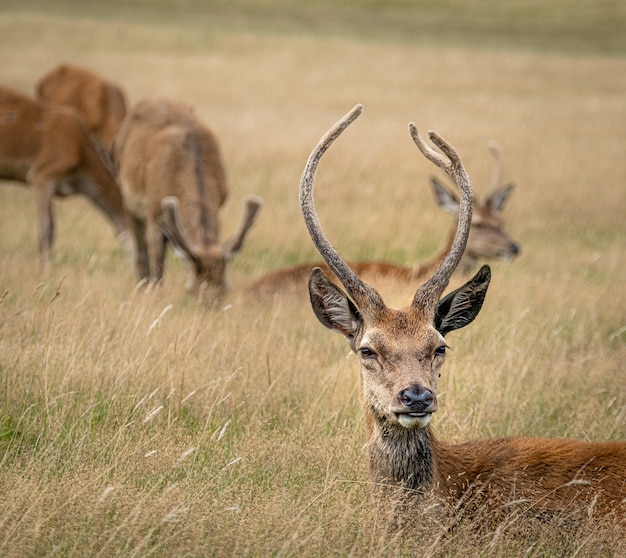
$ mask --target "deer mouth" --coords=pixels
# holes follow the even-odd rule
[[[409,429],[416,428],[423,428],[428,425],[432,417],[432,412],[425,411],[427,412],[406,412],[396,413],[396,417],[399,424],[405,428]]]

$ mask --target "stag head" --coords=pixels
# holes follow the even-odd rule
[[[375,289],[361,280],[348,266],[323,233],[313,202],[313,183],[319,160],[333,142],[362,112],[362,106],[358,105],[328,131],[310,155],[300,183],[300,203],[303,216],[313,242],[327,264],[343,285],[345,292],[332,282],[319,267],[314,269],[309,282],[309,292],[314,313],[324,326],[345,336],[360,360],[363,387],[370,428],[424,428],[437,408],[437,390],[441,367],[445,359],[446,349],[445,335],[472,322],[481,308],[490,279],[490,269],[485,265],[471,281],[439,300],[464,251],[471,223],[473,196],[470,180],[454,148],[434,132],[429,132],[429,138],[443,153],[437,152],[425,143],[414,124],[409,125],[410,135],[422,154],[452,178],[461,193],[457,232],[449,251],[436,271],[416,292],[410,305],[402,309],[389,308]]]
[[[166,196],[161,203],[162,215],[161,228],[175,249],[187,260],[189,269],[186,287],[188,292],[208,288],[215,290],[219,296],[224,293],[228,287],[226,273],[227,264],[240,250],[262,204],[261,198],[253,196],[246,197],[243,216],[238,231],[227,241],[221,245],[217,243],[197,244],[193,243],[185,229],[181,216],[179,199],[174,196]]]

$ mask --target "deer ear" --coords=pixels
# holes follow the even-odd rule
[[[438,180],[433,175],[430,179],[430,183],[435,197],[435,200],[441,209],[457,217],[459,210],[459,201],[455,194],[452,192]]]
[[[469,324],[477,317],[484,301],[491,276],[490,267],[485,264],[472,279],[440,300],[436,308],[434,324],[435,328],[444,336],[449,332],[464,327]]]
[[[486,202],[494,214],[498,214],[502,212],[509,196],[512,192],[514,188],[514,183],[509,183],[504,186],[492,192],[487,198]]]
[[[326,327],[351,339],[357,331],[360,320],[360,316],[357,308],[344,292],[331,282],[320,268],[316,267],[312,272],[309,282],[309,293],[313,311],[320,322]]]

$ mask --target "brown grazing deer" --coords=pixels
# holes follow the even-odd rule
[[[188,265],[187,291],[192,291],[201,286],[207,286],[221,294],[227,289],[226,276],[226,265],[240,249],[261,205],[260,198],[248,196],[245,201],[244,213],[238,232],[223,244],[219,244],[219,211],[227,197],[227,185],[223,163],[216,138],[196,117],[189,106],[168,99],[156,98],[142,100],[134,106],[123,123],[115,142],[114,156],[119,168],[120,181],[130,226],[136,249],[136,267],[138,279],[158,284],[163,278],[166,240],[184,257]]]
[[[19,181],[32,186],[35,195],[39,232],[39,245],[43,263],[46,267],[50,262],[54,231],[52,200],[54,196],[62,197],[77,194],[85,195],[103,214],[111,223],[122,244],[127,244],[126,223],[121,194],[111,165],[101,157],[100,150],[95,144],[77,111],[68,107],[58,107],[42,104],[23,94],[5,87],[0,87],[0,179]]]
[[[48,72],[40,78],[35,87],[35,99],[55,105],[69,106],[75,108],[82,116],[88,129],[101,143],[108,153],[112,149],[113,141],[126,114],[126,96],[121,86],[86,68],[68,64],[61,64]]]
[[[494,158],[494,168],[488,194],[484,202],[474,201],[474,208],[467,245],[461,261],[457,267],[464,275],[468,275],[473,269],[479,259],[511,259],[517,256],[521,250],[520,245],[507,234],[501,214],[505,204],[514,187],[512,183],[501,186],[504,168],[501,150],[495,142],[490,142],[488,146]],[[410,266],[405,266],[385,261],[351,261],[347,264],[358,275],[372,281],[385,278],[411,283],[428,276],[437,268],[451,247],[455,233],[453,229],[442,252],[427,263]],[[304,292],[311,270],[316,266],[321,267],[327,275],[332,273],[326,264],[318,262],[306,262],[268,273],[253,282],[247,290],[258,297],[270,297],[294,288]],[[430,180],[435,199],[440,208],[456,217],[459,210],[458,197],[434,176]]]
[[[587,442],[563,439],[513,437],[481,440],[455,445],[447,444],[437,439],[429,427],[432,417],[438,408],[437,387],[447,348],[445,335],[472,322],[481,308],[490,278],[489,268],[485,265],[468,283],[439,300],[462,256],[470,228],[473,194],[469,179],[455,149],[433,131],[428,136],[444,155],[425,144],[413,124],[409,125],[411,136],[423,155],[453,179],[461,194],[457,231],[452,246],[439,266],[417,290],[410,305],[402,309],[388,308],[376,290],[364,282],[344,261],[324,235],[313,204],[313,181],[320,158],[339,135],[362,112],[359,104],[324,135],[311,154],[303,174],[300,187],[301,210],[313,242],[326,263],[345,288],[347,295],[330,280],[320,268],[313,269],[309,283],[310,298],[315,315],[324,326],[345,336],[359,359],[369,441],[367,445],[372,481],[399,495],[404,504],[413,505],[428,495],[467,515],[511,512],[514,504],[534,518],[566,513],[588,517],[614,515],[618,521],[626,521],[626,442]]]

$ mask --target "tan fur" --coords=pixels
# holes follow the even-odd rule
[[[626,525],[626,442],[586,442],[574,440],[516,437],[480,440],[458,445],[445,444],[436,439],[429,425],[438,408],[438,383],[446,353],[445,334],[470,324],[481,309],[490,279],[489,266],[484,266],[472,280],[439,300],[454,269],[460,261],[469,230],[472,208],[471,184],[456,151],[432,131],[429,137],[446,156],[442,156],[426,145],[411,124],[412,137],[422,153],[452,178],[462,195],[458,211],[459,223],[455,239],[441,266],[420,286],[410,306],[399,310],[387,307],[377,291],[365,283],[345,263],[323,233],[313,203],[313,180],[319,159],[341,132],[360,114],[362,107],[357,106],[324,136],[309,158],[300,186],[301,209],[312,239],[323,258],[346,289],[347,295],[318,268],[313,271],[309,283],[309,293],[314,312],[323,325],[345,336],[360,362],[365,411],[371,479],[387,499],[392,493],[401,513],[412,514],[411,507],[435,497],[457,515],[483,520],[496,519],[518,511],[531,518],[555,517],[579,518],[606,517]]]
[[[98,149],[91,139],[79,114],[73,108],[44,105],[21,93],[0,86],[0,178],[19,181],[32,185],[35,196],[39,229],[39,244],[44,265],[49,262],[53,238],[52,196],[66,196],[74,194],[83,194],[105,215],[118,235],[125,233],[126,229],[122,198],[112,170],[102,158]]]
[[[111,150],[115,136],[126,113],[126,96],[121,86],[86,68],[68,64],[61,64],[48,72],[40,78],[35,87],[35,96],[39,100],[56,105],[69,106],[75,108],[82,115],[87,127],[101,142],[106,150]]]
[[[225,171],[216,137],[196,117],[188,105],[167,99],[144,99],[135,105],[122,125],[115,142],[114,156],[119,167],[120,182],[136,246],[136,264],[138,279],[159,283],[163,275],[166,236],[185,257],[189,266],[187,289],[193,291],[200,283],[217,288],[220,292],[226,289],[225,264],[238,251],[260,205],[259,200],[247,199],[247,210],[239,233],[223,246],[219,245],[219,211],[225,202],[228,194]]]

